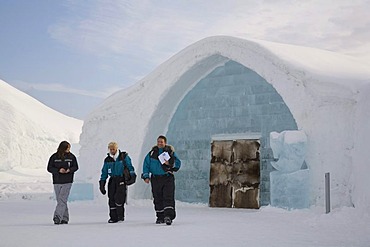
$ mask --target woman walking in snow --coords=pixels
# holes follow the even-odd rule
[[[73,181],[74,174],[78,169],[78,164],[75,155],[70,152],[71,145],[66,141],[62,141],[59,145],[57,152],[52,155],[49,160],[47,168],[48,172],[52,173],[54,188],[57,204],[55,209],[53,218],[54,224],[68,224],[69,220],[69,215],[67,203],[70,191]]]
[[[147,184],[151,183],[154,206],[157,218],[155,223],[158,224],[166,223],[167,225],[171,225],[176,216],[175,205],[175,181],[174,172],[177,172],[181,166],[181,161],[175,153],[174,149],[171,145],[167,145],[167,138],[162,135],[157,138],[157,145],[153,147],[151,151],[145,157],[143,165],[143,172],[141,177]]]
[[[110,142],[108,145],[109,152],[104,160],[104,163],[101,171],[101,175],[99,183],[99,189],[104,196],[106,193],[105,187],[107,178],[109,177],[108,188],[108,194],[109,214],[110,218],[107,223],[115,223],[120,221],[124,221],[125,213],[125,208],[124,203],[126,202],[127,190],[127,185],[130,185],[129,181],[125,181],[124,170],[126,166],[130,174],[130,180],[135,181],[136,179],[136,175],[135,170],[131,162],[131,158],[128,156],[127,152],[121,152],[118,148],[118,144],[115,142]]]

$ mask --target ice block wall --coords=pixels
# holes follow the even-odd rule
[[[305,158],[307,138],[305,133],[302,131],[284,131],[280,133],[274,132],[270,133],[270,146],[273,152],[274,161],[271,161],[271,165],[277,170],[270,173],[270,191],[271,205],[277,207],[289,209],[300,209],[309,207],[309,170],[307,166],[304,162]],[[305,166],[305,170],[301,168]]]
[[[169,124],[167,135],[169,143],[173,145],[182,161],[182,168],[176,175],[176,199],[188,202],[200,202],[207,203],[209,199],[209,184],[211,149],[211,136],[219,134],[252,133],[260,133],[261,139],[261,146],[260,150],[261,156],[261,187],[260,200],[262,206],[270,203],[270,172],[274,170],[270,163],[272,156],[272,152],[269,146],[269,133],[273,131],[293,130],[297,129],[296,123],[289,109],[277,91],[263,78],[253,71],[234,61],[229,61],[224,66],[220,66],[200,81],[181,101]]]

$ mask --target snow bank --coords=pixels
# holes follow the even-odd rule
[[[71,144],[78,143],[83,121],[81,121],[64,115],[44,105],[35,99],[11,86],[0,79],[0,136],[1,140],[0,145],[0,171],[8,171],[13,168],[17,167],[22,168],[39,168],[46,169],[47,161],[51,154],[55,152],[60,142],[67,139]],[[28,176],[25,174],[19,174],[23,176]]]
[[[311,205],[322,205],[324,201],[324,172],[331,172],[332,184],[332,200],[334,207],[365,203],[370,204],[369,198],[370,192],[364,189],[370,185],[370,181],[363,178],[362,172],[368,169],[364,167],[367,163],[362,144],[370,137],[365,114],[370,105],[362,86],[370,83],[370,69],[354,58],[331,52],[311,48],[257,41],[244,40],[230,37],[211,37],[202,40],[184,49],[161,65],[153,72],[133,86],[118,92],[108,98],[88,116],[84,124],[80,142],[80,161],[87,165],[85,171],[86,177],[96,183],[104,156],[106,155],[107,143],[116,139],[122,148],[128,151],[138,172],[141,173],[141,165],[145,154],[154,143],[157,135],[166,133],[169,124],[178,104],[192,87],[214,69],[228,61],[233,60],[256,72],[272,85],[282,97],[296,120],[299,129],[304,131],[308,136],[306,161],[310,168]],[[146,187],[139,182],[134,187],[135,195],[142,196]]]

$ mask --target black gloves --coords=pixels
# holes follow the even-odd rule
[[[163,164],[161,165],[163,170],[166,172],[172,172],[173,170],[173,165],[170,164],[170,165]]]
[[[105,186],[106,182],[107,181],[100,180],[99,183],[99,187],[100,191],[104,196],[106,193]]]

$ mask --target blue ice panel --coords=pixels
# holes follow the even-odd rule
[[[94,187],[92,183],[73,183],[69,197],[69,201],[74,201],[89,200],[93,200],[94,198]]]
[[[288,209],[301,209],[309,207],[309,170],[305,169],[290,173],[285,173],[278,171],[274,171],[270,173],[270,194],[271,206],[283,208]]]

